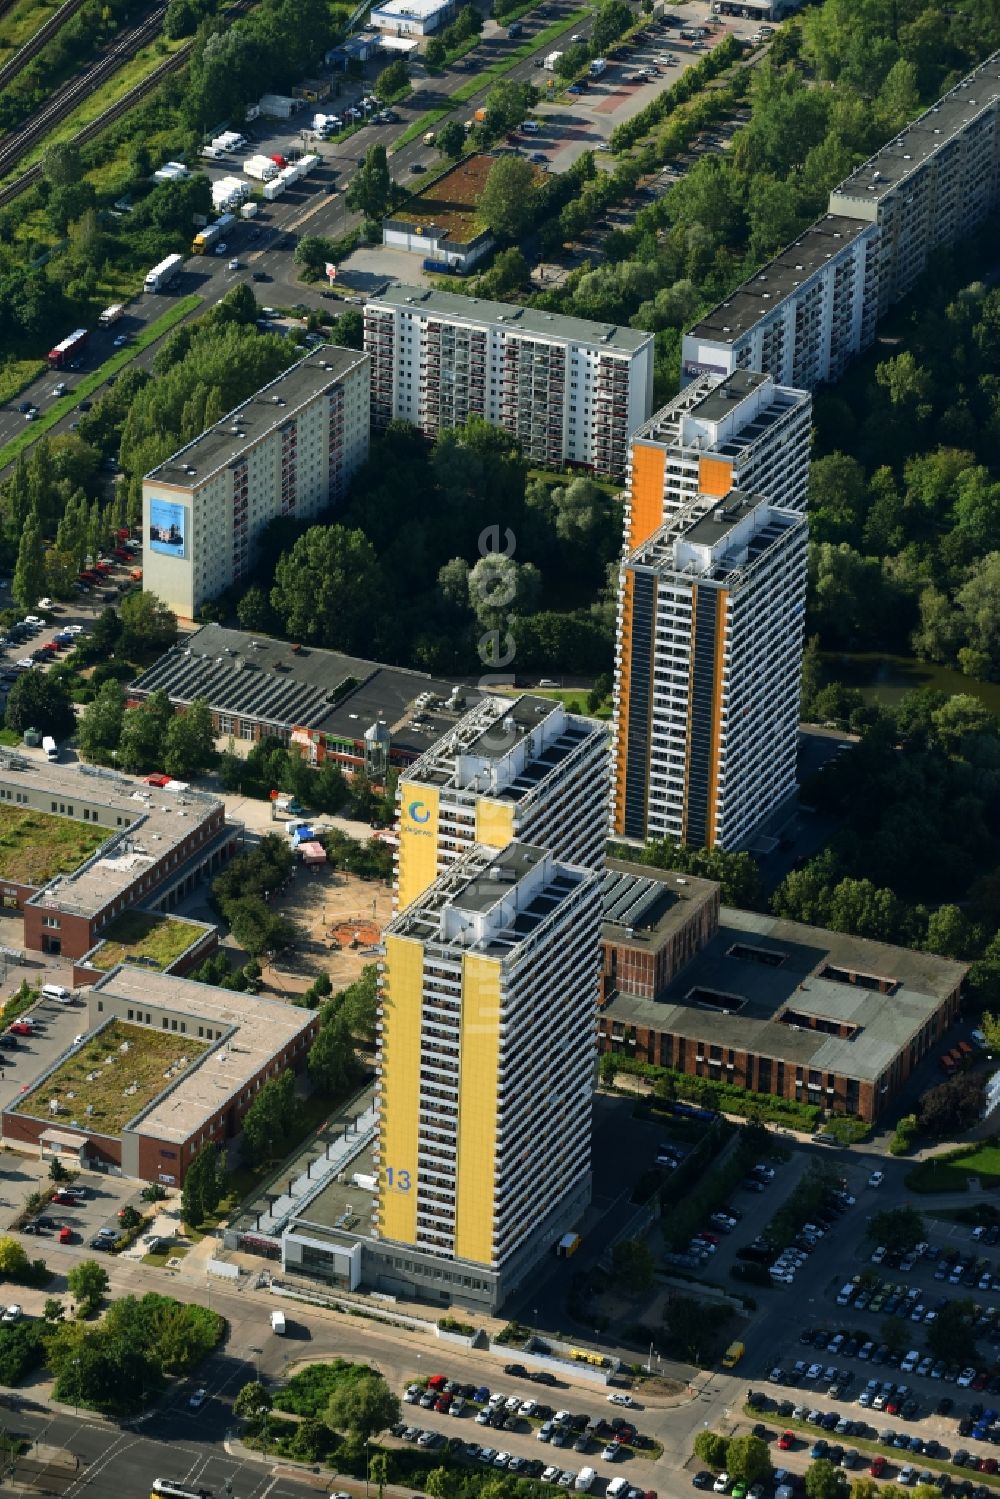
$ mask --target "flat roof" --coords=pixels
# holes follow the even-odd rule
[[[790,533],[807,527],[806,515],[776,507],[759,496],[732,489],[724,499],[701,494],[676,513],[624,560],[629,569],[649,570],[680,581],[723,584],[735,591],[746,581],[750,569]],[[747,529],[728,551],[721,548],[728,535],[750,517],[755,517],[752,529]]]
[[[650,1001],[620,991],[601,1014],[621,1023],[648,1026],[663,1032],[867,1081],[877,1080],[961,983],[968,966],[926,953],[812,927],[763,914],[722,907],[718,932],[681,970],[658,998]],[[849,979],[883,981],[889,993]],[[827,1029],[810,1029],[814,1021]]]
[[[385,14],[402,17],[426,18],[436,13],[450,4],[452,0],[384,0],[373,7],[373,14]]]
[[[599,879],[596,873],[555,860],[549,852],[515,840],[499,851],[476,844],[434,881],[417,900],[396,916],[383,933],[383,942],[391,936],[404,937],[460,952],[504,958],[536,934],[583,882]]]
[[[716,882],[672,871],[656,870],[626,861],[608,858],[602,883],[603,913],[601,936],[604,943],[657,952],[688,924],[693,914],[704,905],[718,900],[719,886]]]
[[[287,425],[302,408],[327,389],[332,387],[368,358],[365,353],[332,345],[322,345],[317,347],[144,476],[144,483],[169,484],[189,489],[198,487],[272,432]]]
[[[873,232],[873,225],[867,220],[850,218],[837,214],[827,214],[815,223],[689,329],[689,334],[731,344],[746,332],[864,234]]]
[[[436,316],[468,324],[489,324],[518,333],[539,337],[548,337],[605,348],[612,352],[633,354],[652,342],[653,334],[632,329],[626,326],[598,322],[492,300],[402,284],[394,284],[368,299],[366,310],[376,310],[381,306],[390,307],[432,318]]]
[[[735,404],[741,401],[765,383],[769,377],[765,374],[749,370],[736,370],[706,391],[691,408],[691,415],[716,423],[729,415]]]
[[[637,430],[632,439],[678,448],[692,455],[717,455],[735,458],[748,452],[780,423],[811,403],[810,393],[777,383],[770,374],[741,369],[724,376],[717,373],[703,374],[686,386]],[[736,418],[724,436],[717,429],[734,413]],[[700,423],[716,429],[715,439],[709,447],[707,428]]]
[[[190,789],[155,788],[113,772],[86,765],[40,762],[15,754],[0,756],[0,785],[16,791],[28,788],[69,808],[97,807],[128,819],[124,827],[106,826],[106,839],[99,849],[75,871],[55,876],[31,898],[31,904],[94,917],[145,870],[157,865],[198,827],[222,808],[221,800],[207,793]],[[62,813],[43,808],[50,815],[65,815],[89,827],[75,811]]]
[[[195,1022],[222,1030],[223,1036],[195,1060],[176,1083],[163,1091],[146,1110],[126,1125],[129,1132],[179,1143],[186,1141],[292,1041],[315,1024],[316,1014],[286,1003],[167,975],[121,965],[93,985],[92,994],[139,1006],[154,1005]]]
[[[832,197],[856,198],[865,201],[881,201],[925,165],[927,161],[961,135],[978,117],[995,108],[1000,100],[1000,54],[994,53],[951,90],[833,189]]]
[[[469,704],[479,700],[480,690],[442,681],[426,674],[310,646],[294,650],[291,643],[210,623],[174,646],[132,683],[129,690],[145,694],[164,689],[173,703],[186,704],[203,697],[214,712],[254,720],[286,730],[311,729],[344,740],[359,741],[373,724],[385,722],[394,746],[417,757],[457,723]]]
[[[597,740],[607,740],[607,725],[568,712],[560,701],[526,693],[514,698],[496,695],[485,697],[405,773],[407,781],[434,786],[470,800],[486,799],[517,803],[536,792],[548,778],[555,777],[566,760]]]

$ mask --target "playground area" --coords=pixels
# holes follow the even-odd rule
[[[281,953],[273,966],[264,965],[263,979],[266,989],[280,996],[303,992],[320,973],[328,973],[335,993],[353,982],[377,955],[372,949],[381,941],[381,931],[392,915],[392,887],[379,881],[369,881],[326,865],[306,869],[300,863],[273,908],[292,922],[297,932],[291,948]]]

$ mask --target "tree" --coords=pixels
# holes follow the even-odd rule
[[[537,169],[522,156],[505,155],[497,158],[490,170],[480,195],[478,206],[479,216],[493,232],[502,238],[516,240],[529,228],[535,212],[538,189]]]
[[[931,1135],[940,1138],[954,1135],[971,1126],[981,1117],[985,1087],[984,1077],[980,1074],[962,1073],[925,1092],[919,1100],[920,1125]]]
[[[107,761],[112,750],[117,750],[121,739],[125,712],[125,697],[123,685],[116,680],[111,679],[102,683],[93,702],[87,705],[78,721],[77,735],[80,752],[86,759],[94,761]]]
[[[380,220],[389,212],[396,190],[390,174],[385,145],[375,144],[368,149],[363,163],[352,179],[346,195],[347,207],[363,214],[367,219]]]
[[[361,1066],[354,1050],[350,1029],[343,1015],[334,1015],[330,1021],[322,1026],[308,1053],[308,1067],[310,1078],[318,1089],[329,1097],[335,1097],[346,1091],[360,1076]]]
[[[405,58],[398,58],[380,71],[375,80],[375,92],[382,101],[386,102],[401,95],[408,90],[410,79],[409,68]]]
[[[378,1488],[379,1499],[383,1499],[384,1489],[389,1477],[388,1453],[378,1450],[369,1458],[367,1466],[367,1477],[369,1481],[377,1484]]]
[[[62,1301],[54,1296],[45,1299],[43,1310],[43,1317],[46,1322],[53,1324],[63,1320],[65,1313],[65,1307]]]
[[[810,1464],[806,1472],[804,1482],[806,1492],[810,1499],[847,1499],[848,1486],[845,1474],[826,1459],[820,1459]]]
[[[654,1257],[646,1241],[640,1237],[622,1241],[615,1245],[612,1251],[612,1278],[627,1294],[636,1295],[648,1291],[653,1284],[655,1265]]]
[[[126,654],[132,656],[159,655],[173,645],[177,637],[177,617],[155,594],[137,590],[127,594],[122,601],[119,609],[122,628],[122,643]]]
[[[139,1226],[143,1220],[138,1211],[128,1203],[119,1213],[119,1221],[122,1231],[128,1231]]]
[[[943,1359],[946,1363],[979,1365],[973,1321],[975,1314],[972,1300],[949,1300],[941,1309],[927,1333],[927,1351],[936,1359]]]
[[[28,1256],[18,1240],[9,1235],[5,1235],[0,1238],[0,1276],[12,1280],[21,1280],[29,1269],[29,1263]]]
[[[893,1253],[905,1254],[924,1238],[924,1227],[921,1215],[914,1207],[908,1205],[893,1209],[888,1209],[874,1214],[870,1220],[866,1232],[870,1239]]]
[[[442,39],[437,36],[431,36],[426,43],[424,54],[425,64],[430,68],[440,68],[444,64],[447,57],[447,49]]]
[[[880,1339],[888,1348],[891,1353],[903,1355],[909,1347],[910,1335],[908,1324],[901,1318],[897,1316],[890,1316],[883,1319],[880,1326]]]
[[[290,636],[347,651],[357,650],[370,639],[372,623],[382,604],[381,574],[374,549],[363,532],[337,525],[311,526],[277,562],[271,601]]]
[[[331,1013],[343,1017],[353,1036],[370,1042],[375,1039],[378,999],[377,969],[374,964],[368,964],[363,969],[360,977],[334,997],[329,1006]]]
[[[33,508],[26,520],[19,542],[17,558],[12,584],[12,595],[19,607],[30,611],[44,594],[45,582],[44,550],[41,524],[37,510]]]
[[[747,1433],[729,1440],[726,1452],[725,1467],[732,1477],[743,1480],[747,1485],[770,1480],[772,1473],[772,1465],[767,1444],[763,1439]]]
[[[280,1148],[287,1136],[295,1111],[295,1096],[294,1075],[289,1069],[276,1078],[271,1080],[263,1086],[243,1118],[243,1143],[245,1152],[253,1163],[257,1163],[268,1159]]]
[[[216,757],[214,734],[209,706],[205,699],[195,699],[187,710],[175,713],[167,727],[163,763],[164,771],[175,777],[191,776],[205,771],[214,764]]]
[[[233,1414],[240,1418],[259,1423],[263,1416],[273,1408],[273,1400],[267,1388],[258,1381],[251,1381],[240,1388],[233,1402]]]
[[[124,712],[117,761],[126,771],[137,772],[158,767],[161,760],[168,730],[174,716],[174,710],[165,692],[157,689],[140,707]]]
[[[365,1375],[344,1383],[334,1391],[329,1400],[326,1411],[326,1421],[334,1430],[346,1431],[359,1443],[363,1443],[377,1433],[399,1421],[400,1405],[398,1398],[390,1389],[383,1377],[373,1371],[370,1375]]]
[[[67,689],[63,683],[51,675],[36,671],[21,673],[8,695],[5,717],[6,726],[19,734],[32,727],[44,735],[49,735],[58,740],[65,740],[73,734],[76,726],[76,717]]]
[[[442,125],[437,134],[436,148],[442,155],[456,159],[462,155],[465,149],[465,132],[459,120],[448,120]]]
[[[56,1183],[61,1183],[68,1179],[69,1174],[58,1156],[53,1156],[50,1162],[49,1171],[48,1175],[50,1180]]]
[[[726,1467],[728,1444],[726,1437],[712,1431],[703,1429],[696,1434],[694,1441],[694,1452],[697,1457],[708,1466],[720,1471]]]
[[[85,1260],[70,1268],[67,1275],[67,1286],[77,1304],[79,1317],[87,1316],[97,1308],[109,1286],[109,1278],[103,1267],[94,1260]]]

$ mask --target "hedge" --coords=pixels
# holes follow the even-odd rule
[[[669,1082],[678,1098],[740,1116],[755,1114],[770,1122],[785,1124],[810,1131],[815,1129],[824,1111],[817,1105],[799,1103],[776,1095],[757,1093],[729,1084],[695,1076],[617,1053],[605,1053],[602,1059],[602,1077],[613,1063],[615,1071],[643,1077],[652,1083]]]

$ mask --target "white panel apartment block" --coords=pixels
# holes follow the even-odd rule
[[[343,494],[350,478],[368,456],[370,417],[369,361],[365,353],[324,345],[301,360],[143,477],[144,588],[158,595],[183,619],[193,619],[202,604],[250,576],[260,536],[270,521],[282,515],[306,519],[319,516]]]
[[[514,305],[409,286],[394,286],[368,301],[365,308],[365,349],[372,359],[372,424],[378,428],[397,418],[414,424],[430,437],[475,415],[512,433],[531,462],[548,467],[574,463],[607,477],[625,472],[630,433],[651,415],[653,381],[653,334]]]

